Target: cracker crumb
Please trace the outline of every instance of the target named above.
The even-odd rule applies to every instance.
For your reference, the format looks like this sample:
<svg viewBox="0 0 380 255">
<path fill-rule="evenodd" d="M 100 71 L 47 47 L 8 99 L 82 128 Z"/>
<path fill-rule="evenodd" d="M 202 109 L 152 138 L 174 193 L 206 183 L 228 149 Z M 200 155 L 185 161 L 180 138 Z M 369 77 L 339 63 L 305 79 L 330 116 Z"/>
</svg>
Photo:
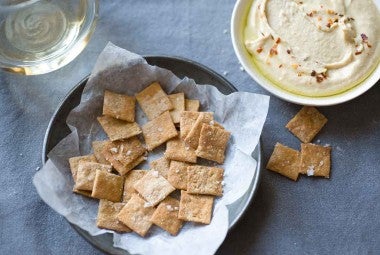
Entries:
<svg viewBox="0 0 380 255">
<path fill-rule="evenodd" d="M 243 66 L 241 66 L 239 67 L 240 71 L 244 72 L 245 70 Z"/>
<path fill-rule="evenodd" d="M 226 30 L 225 28 L 223 31 L 223 34 L 227 34 L 228 32 L 227 28 Z"/>
<path fill-rule="evenodd" d="M 314 166 L 309 166 L 307 170 L 307 176 L 313 176 L 314 174 Z"/>
<path fill-rule="evenodd" d="M 228 74 L 228 71 L 224 71 L 223 74 L 225 76 L 229 75 Z"/>
<path fill-rule="evenodd" d="M 36 167 L 36 171 L 38 171 L 40 168 L 41 167 Z"/>
</svg>

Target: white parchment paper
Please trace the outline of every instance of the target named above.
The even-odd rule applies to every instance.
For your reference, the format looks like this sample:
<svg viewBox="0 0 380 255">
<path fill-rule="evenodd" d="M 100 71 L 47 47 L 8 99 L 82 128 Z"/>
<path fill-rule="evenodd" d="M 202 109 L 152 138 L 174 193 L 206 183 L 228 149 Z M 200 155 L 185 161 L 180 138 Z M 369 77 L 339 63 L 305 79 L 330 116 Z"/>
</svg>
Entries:
<svg viewBox="0 0 380 255">
<path fill-rule="evenodd" d="M 193 80 L 188 78 L 180 79 L 168 70 L 147 64 L 142 57 L 109 43 L 100 55 L 83 92 L 80 104 L 72 110 L 68 117 L 67 121 L 72 133 L 62 140 L 49 154 L 49 159 L 40 171 L 34 177 L 33 182 L 40 196 L 46 203 L 72 223 L 87 231 L 92 235 L 97 235 L 109 232 L 114 233 L 114 246 L 122 248 L 134 254 L 194 254 L 194 246 L 197 254 L 213 254 L 223 241 L 227 233 L 229 224 L 227 205 L 231 204 L 242 196 L 248 189 L 254 175 L 257 162 L 250 156 L 258 142 L 267 113 L 270 97 L 251 93 L 241 92 L 224 95 L 211 85 L 197 85 Z M 143 239 L 134 233 L 120 234 L 97 228 L 96 221 L 98 201 L 77 195 L 72 192 L 73 182 L 67 158 L 91 153 L 91 142 L 95 140 L 102 140 L 106 137 L 95 117 L 102 115 L 103 94 L 105 89 L 130 95 L 134 95 L 155 81 L 158 81 L 167 93 L 184 92 L 186 97 L 192 99 L 199 99 L 201 103 L 201 111 L 213 111 L 215 120 L 223 124 L 226 129 L 233 133 L 227 149 L 225 162 L 222 166 L 225 170 L 225 177 L 224 196 L 215 200 L 212 222 L 208 225 L 200 225 L 187 222 L 178 235 L 174 237 L 157 227 L 152 227 L 148 236 Z M 162 155 L 165 147 L 162 146 L 149 155 L 148 160 L 144 165 L 139 166 L 139 169 L 148 169 L 148 162 Z M 139 125 L 147 122 L 139 106 L 136 114 Z"/>
</svg>

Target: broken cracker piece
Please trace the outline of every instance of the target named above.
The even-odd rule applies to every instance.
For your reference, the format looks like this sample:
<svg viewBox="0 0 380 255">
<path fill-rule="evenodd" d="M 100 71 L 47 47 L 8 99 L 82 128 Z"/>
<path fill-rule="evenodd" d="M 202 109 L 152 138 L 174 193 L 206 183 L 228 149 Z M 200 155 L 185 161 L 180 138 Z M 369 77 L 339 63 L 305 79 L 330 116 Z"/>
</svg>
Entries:
<svg viewBox="0 0 380 255">
<path fill-rule="evenodd" d="M 124 207 L 125 203 L 115 203 L 107 200 L 101 199 L 99 203 L 97 219 L 96 223 L 98 228 L 105 229 L 113 230 L 119 232 L 131 232 L 131 229 L 129 228 L 118 220 L 117 217 L 118 214 L 121 210 Z"/>
<path fill-rule="evenodd" d="M 300 172 L 309 176 L 318 176 L 322 177 L 329 178 L 330 173 L 331 161 L 331 146 L 322 146 L 314 144 L 309 143 L 307 144 L 301 144 L 301 163 Z"/>
<path fill-rule="evenodd" d="M 157 171 L 166 179 L 168 178 L 168 174 L 170 165 L 170 160 L 169 160 L 164 157 L 160 157 L 162 158 L 159 158 L 150 162 L 150 166 L 152 170 L 156 170 Z"/>
<path fill-rule="evenodd" d="M 174 191 L 175 189 L 170 183 L 155 170 L 150 170 L 138 181 L 134 185 L 135 190 L 147 201 L 150 206 L 154 206 L 167 197 L 170 193 Z"/>
<path fill-rule="evenodd" d="M 200 107 L 200 103 L 199 100 L 197 100 L 185 99 L 185 111 L 191 111 L 198 112 Z"/>
<path fill-rule="evenodd" d="M 79 163 L 84 162 L 97 162 L 97 161 L 94 155 L 92 154 L 89 155 L 73 157 L 69 158 L 69 162 L 70 168 L 74 182 L 76 182 L 76 177 Z"/>
<path fill-rule="evenodd" d="M 174 236 L 177 235 L 183 224 L 183 221 L 177 218 L 178 216 L 179 205 L 179 201 L 176 199 L 169 197 L 166 198 L 160 203 L 155 211 L 152 216 L 150 220 L 152 223 L 165 230 Z"/>
<path fill-rule="evenodd" d="M 184 140 L 188 145 L 195 149 L 197 149 L 199 142 L 200 135 L 203 123 L 204 124 L 209 124 L 212 120 L 213 122 L 213 113 L 211 112 L 201 112 L 192 127 L 190 131 L 187 135 Z"/>
<path fill-rule="evenodd" d="M 91 196 L 98 199 L 105 199 L 114 202 L 120 202 L 122 197 L 124 180 L 123 177 L 113 174 L 106 172 L 107 171 L 96 170 L 96 174 L 95 176 L 93 188 Z"/>
<path fill-rule="evenodd" d="M 187 188 L 187 167 L 191 165 L 190 164 L 183 162 L 176 161 L 173 160 L 170 162 L 170 166 L 168 174 L 168 181 L 177 189 L 186 190 Z"/>
<path fill-rule="evenodd" d="M 92 146 L 94 154 L 95 157 L 98 162 L 102 164 L 110 164 L 105 158 L 103 154 L 104 147 L 111 141 L 107 140 L 105 141 L 94 141 L 92 142 Z"/>
<path fill-rule="evenodd" d="M 148 149 L 150 151 L 174 137 L 178 135 L 177 131 L 170 116 L 169 112 L 164 112 L 163 114 L 151 121 L 145 124 L 142 128 L 143 135 Z"/>
<path fill-rule="evenodd" d="M 185 221 L 191 221 L 206 224 L 210 224 L 211 220 L 214 198 L 213 196 L 204 195 L 200 195 L 190 194 L 182 190 L 181 193 L 180 205 L 179 207 L 178 218 Z"/>
<path fill-rule="evenodd" d="M 178 93 L 176 94 L 172 94 L 168 95 L 169 98 L 174 108 L 169 112 L 172 118 L 173 122 L 174 123 L 176 124 L 180 122 L 180 115 L 185 109 L 185 100 L 184 93 Z"/>
<path fill-rule="evenodd" d="M 266 168 L 273 171 L 285 176 L 293 180 L 293 181 L 297 181 L 300 170 L 300 152 L 298 151 L 283 145 L 279 143 L 276 143 L 274 150 L 267 164 Z"/>
<path fill-rule="evenodd" d="M 226 149 L 231 133 L 223 129 L 211 125 L 203 124 L 201 129 L 198 147 L 195 152 L 197 156 L 206 159 L 214 161 L 220 164 L 224 163 Z"/>
<path fill-rule="evenodd" d="M 141 134 L 141 130 L 138 124 L 135 122 L 132 123 L 121 120 L 116 119 L 109 116 L 102 116 L 97 118 L 98 121 L 109 138 L 112 141 L 127 139 L 136 135 Z"/>
<path fill-rule="evenodd" d="M 326 117 L 322 114 L 314 107 L 304 106 L 288 123 L 285 127 L 304 143 L 308 143 L 312 141 L 312 140 L 328 121 Z"/>
<path fill-rule="evenodd" d="M 135 120 L 135 98 L 127 95 L 119 94 L 106 90 L 105 91 L 104 96 L 103 111 L 103 115 L 106 115 L 111 117 L 129 122 L 134 122 Z"/>
<path fill-rule="evenodd" d="M 147 172 L 146 170 L 130 170 L 125 177 L 122 202 L 128 202 L 130 198 L 131 198 L 133 194 L 138 194 L 136 190 L 135 190 L 133 186 L 135 185 L 137 181 L 141 179 Z"/>
<path fill-rule="evenodd" d="M 96 170 L 111 172 L 113 168 L 109 165 L 102 164 L 93 162 L 82 162 L 78 164 L 78 168 L 75 186 L 75 190 L 90 191 L 92 191 L 95 177 L 96 173 Z"/>
<path fill-rule="evenodd" d="M 155 118 L 159 116 L 166 111 L 172 110 L 173 106 L 170 100 L 167 95 L 163 90 L 158 82 L 155 82 L 136 95 L 136 99 L 149 120 L 153 120 Z"/>
<path fill-rule="evenodd" d="M 222 184 L 224 171 L 222 168 L 202 166 L 196 165 L 187 167 L 187 192 L 190 194 L 199 194 L 219 196 L 223 195 L 223 182 Z"/>
<path fill-rule="evenodd" d="M 166 146 L 166 150 L 164 154 L 165 158 L 172 160 L 180 161 L 185 162 L 196 163 L 197 161 L 197 156 L 194 149 L 189 146 L 181 139 L 177 137 L 172 139 L 167 142 Z"/>
</svg>

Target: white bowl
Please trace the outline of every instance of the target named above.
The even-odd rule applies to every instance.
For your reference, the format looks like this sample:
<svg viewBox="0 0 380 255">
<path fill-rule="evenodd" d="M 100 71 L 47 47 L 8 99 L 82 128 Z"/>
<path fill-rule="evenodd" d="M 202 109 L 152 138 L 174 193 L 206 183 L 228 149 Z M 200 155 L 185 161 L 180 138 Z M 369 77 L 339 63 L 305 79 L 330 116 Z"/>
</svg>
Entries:
<svg viewBox="0 0 380 255">
<path fill-rule="evenodd" d="M 302 105 L 321 106 L 325 106 L 339 104 L 348 101 L 357 97 L 365 92 L 375 85 L 380 78 L 380 65 L 378 65 L 368 78 L 356 86 L 344 92 L 335 95 L 322 97 L 311 97 L 294 94 L 279 87 L 263 76 L 251 60 L 251 55 L 246 49 L 244 43 L 244 30 L 248 13 L 252 4 L 253 0 L 237 0 L 232 14 L 231 23 L 231 34 L 234 50 L 241 64 L 249 75 L 262 87 L 274 95 L 286 101 Z"/>
</svg>

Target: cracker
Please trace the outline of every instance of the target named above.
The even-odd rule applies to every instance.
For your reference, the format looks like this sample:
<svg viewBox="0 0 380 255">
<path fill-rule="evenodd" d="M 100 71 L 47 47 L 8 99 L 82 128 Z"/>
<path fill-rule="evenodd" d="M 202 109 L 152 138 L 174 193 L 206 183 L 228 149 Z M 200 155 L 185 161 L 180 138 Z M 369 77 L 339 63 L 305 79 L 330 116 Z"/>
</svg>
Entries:
<svg viewBox="0 0 380 255">
<path fill-rule="evenodd" d="M 78 166 L 77 176 L 76 178 L 75 189 L 77 190 L 88 191 L 92 191 L 96 172 L 96 170 L 111 172 L 113 168 L 109 165 L 102 164 L 91 162 L 81 162 Z"/>
<path fill-rule="evenodd" d="M 172 110 L 173 106 L 170 100 L 167 95 L 162 89 L 158 82 L 155 82 L 136 95 L 136 99 L 149 120 L 153 120 L 155 118 L 159 116 L 166 111 Z"/>
<path fill-rule="evenodd" d="M 155 170 L 151 170 L 146 173 L 134 186 L 135 190 L 152 206 L 154 206 L 167 197 L 170 193 L 174 191 L 175 189 L 170 183 Z"/>
<path fill-rule="evenodd" d="M 231 135 L 230 132 L 212 125 L 203 124 L 201 129 L 198 147 L 195 152 L 197 156 L 206 159 L 214 161 L 220 164 L 224 163 L 226 148 Z"/>
<path fill-rule="evenodd" d="M 144 160 L 147 159 L 143 155 L 147 152 L 140 141 L 137 137 L 133 137 L 123 141 L 118 141 L 112 142 L 108 144 L 104 147 L 103 154 L 107 161 L 109 161 L 116 170 L 120 175 L 124 175 L 135 167 Z"/>
<path fill-rule="evenodd" d="M 199 116 L 200 112 L 185 111 L 181 113 L 180 124 L 180 137 L 183 139 L 185 139 L 188 134 L 191 130 L 192 127 L 196 121 Z"/>
<path fill-rule="evenodd" d="M 91 198 L 92 198 L 91 195 L 92 192 L 90 191 L 79 190 L 75 188 L 75 185 L 73 188 L 73 192 L 78 194 L 81 195 Z"/>
<path fill-rule="evenodd" d="M 143 135 L 148 149 L 150 151 L 174 137 L 178 135 L 178 134 L 170 116 L 169 112 L 164 112 L 163 114 L 151 121 L 145 124 L 142 128 Z"/>
<path fill-rule="evenodd" d="M 177 137 L 172 139 L 167 142 L 166 146 L 166 150 L 164 154 L 164 155 L 167 159 L 186 162 L 195 163 L 197 162 L 197 156 L 194 149 L 189 146 L 181 139 Z"/>
<path fill-rule="evenodd" d="M 198 112 L 200 107 L 200 103 L 199 100 L 197 100 L 185 99 L 185 111 L 191 111 Z"/>
<path fill-rule="evenodd" d="M 124 178 L 120 176 L 106 172 L 107 171 L 96 170 L 95 181 L 94 179 L 94 184 L 91 196 L 98 199 L 105 199 L 114 202 L 120 202 L 122 197 L 123 189 Z"/>
<path fill-rule="evenodd" d="M 150 162 L 150 166 L 152 170 L 156 170 L 157 171 L 166 179 L 168 178 L 168 174 L 170 165 L 170 160 L 169 160 L 164 157 L 160 157 L 162 158 L 159 158 Z"/>
<path fill-rule="evenodd" d="M 185 109 L 185 100 L 184 93 L 176 93 L 178 94 L 174 94 L 168 95 L 168 96 L 174 108 L 171 111 L 170 109 L 170 114 L 174 123 L 176 124 L 180 122 L 180 115 Z"/>
<path fill-rule="evenodd" d="M 141 134 L 141 130 L 138 124 L 134 122 L 130 123 L 125 121 L 116 119 L 108 116 L 102 116 L 97 118 L 103 129 L 111 141 L 113 141 L 125 139 Z"/>
<path fill-rule="evenodd" d="M 94 154 L 95 157 L 98 162 L 102 164 L 110 164 L 105 158 L 103 154 L 104 147 L 111 142 L 108 140 L 104 141 L 94 141 L 92 142 L 92 146 Z"/>
<path fill-rule="evenodd" d="M 93 154 L 89 154 L 91 155 L 80 156 L 69 158 L 69 162 L 70 168 L 74 182 L 76 181 L 76 177 L 79 163 L 84 162 L 98 162 Z"/>
<path fill-rule="evenodd" d="M 202 166 L 197 165 L 195 166 L 191 166 L 187 167 L 187 192 L 190 194 L 199 194 L 219 196 L 223 195 L 223 177 L 224 171 L 222 168 Z"/>
<path fill-rule="evenodd" d="M 279 143 L 276 143 L 274 150 L 267 164 L 266 168 L 273 171 L 285 176 L 293 180 L 293 181 L 297 181 L 300 169 L 300 152 L 296 150 L 290 148 Z"/>
<path fill-rule="evenodd" d="M 109 91 L 105 90 L 104 96 L 103 111 L 103 115 L 106 115 L 111 117 L 129 122 L 134 122 L 135 120 L 135 98 L 127 95 L 119 94 Z"/>
<path fill-rule="evenodd" d="M 179 201 L 176 199 L 169 197 L 166 198 L 166 199 L 161 202 L 153 214 L 150 220 L 152 223 L 165 230 L 171 234 L 172 235 L 177 235 L 183 224 L 183 221 L 177 218 L 178 216 L 179 205 Z"/>
<path fill-rule="evenodd" d="M 190 194 L 182 190 L 181 193 L 180 205 L 179 207 L 178 218 L 185 221 L 191 221 L 205 224 L 209 224 L 211 222 L 212 210 L 213 206 L 214 198 L 213 196 L 204 195 L 200 195 Z"/>
<path fill-rule="evenodd" d="M 185 190 L 187 189 L 187 167 L 191 165 L 190 164 L 183 162 L 176 161 L 172 160 L 170 163 L 170 166 L 168 174 L 168 180 L 175 188 Z"/>
<path fill-rule="evenodd" d="M 134 188 L 134 184 L 144 176 L 147 172 L 146 170 L 133 170 L 129 172 L 128 172 L 126 176 L 125 177 L 122 202 L 126 202 L 129 201 L 133 194 L 138 194 Z"/>
<path fill-rule="evenodd" d="M 119 232 L 131 232 L 131 229 L 129 228 L 118 220 L 117 217 L 118 214 L 121 210 L 124 207 L 125 203 L 115 203 L 107 200 L 101 199 L 99 203 L 97 219 L 96 223 L 98 228 L 113 230 Z"/>
<path fill-rule="evenodd" d="M 307 144 L 301 144 L 301 168 L 300 166 L 301 173 L 306 174 L 309 176 L 319 176 L 329 178 L 330 173 L 331 159 L 331 146 L 322 146 L 309 143 Z"/>
<path fill-rule="evenodd" d="M 210 124 L 210 121 L 212 124 L 213 118 L 213 113 L 211 112 L 201 112 L 198 117 L 187 136 L 186 136 L 184 140 L 191 147 L 195 149 L 197 149 L 199 142 L 200 135 L 202 127 L 202 124 Z"/>
<path fill-rule="evenodd" d="M 117 216 L 117 219 L 141 236 L 145 236 L 150 228 L 152 224 L 150 220 L 155 210 L 153 207 L 147 206 L 145 201 L 140 197 L 138 195 L 134 194 Z"/>
<path fill-rule="evenodd" d="M 312 141 L 312 140 L 328 121 L 326 117 L 322 114 L 314 107 L 304 106 L 289 122 L 285 127 L 304 143 L 308 143 Z"/>
</svg>

